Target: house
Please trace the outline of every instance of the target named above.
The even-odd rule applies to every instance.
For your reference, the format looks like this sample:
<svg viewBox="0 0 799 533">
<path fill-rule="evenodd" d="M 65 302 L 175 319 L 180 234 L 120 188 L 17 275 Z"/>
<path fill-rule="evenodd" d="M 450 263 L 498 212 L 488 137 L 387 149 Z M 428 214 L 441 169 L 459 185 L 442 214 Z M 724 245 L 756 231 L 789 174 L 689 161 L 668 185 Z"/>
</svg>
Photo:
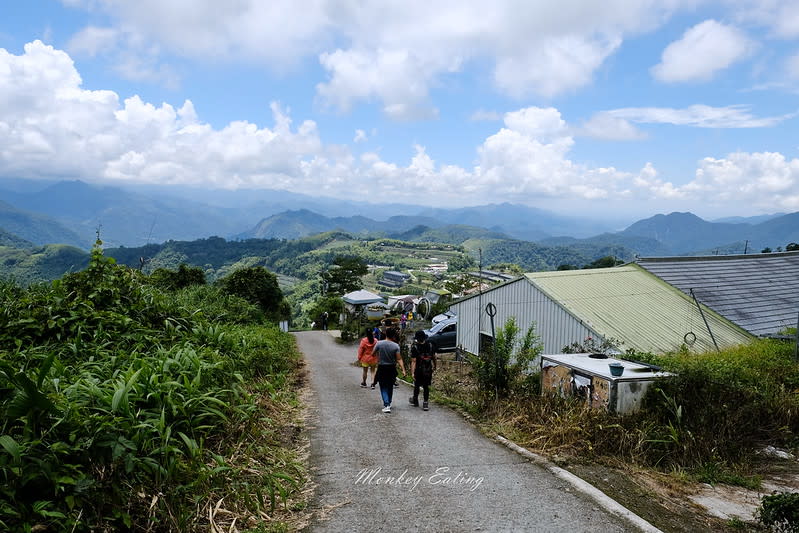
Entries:
<svg viewBox="0 0 799 533">
<path fill-rule="evenodd" d="M 699 301 L 755 336 L 775 335 L 789 327 L 796 327 L 799 310 L 799 252 L 690 257 L 643 258 L 636 261 L 641 267 Z"/>
<path fill-rule="evenodd" d="M 485 270 L 468 272 L 469 276 L 470 276 L 479 280 L 483 280 L 487 281 L 491 283 L 498 283 L 508 281 L 518 277 L 513 275 L 499 272 L 491 270 Z"/>
<path fill-rule="evenodd" d="M 445 289 L 427 289 L 424 294 L 424 297 L 427 298 L 430 303 L 434 305 L 440 302 L 444 301 L 452 296 L 451 292 Z"/>
<path fill-rule="evenodd" d="M 409 281 L 411 277 L 409 274 L 396 271 L 385 271 L 382 276 L 382 278 L 378 281 L 378 285 L 390 288 L 399 288 Z"/>
<path fill-rule="evenodd" d="M 488 290 L 453 303 L 450 308 L 458 314 L 457 344 L 469 353 L 479 353 L 480 344 L 492 342 L 492 312 L 494 330 L 501 328 L 510 317 L 514 317 L 523 334 L 533 322 L 546 354 L 559 353 L 574 342 L 583 343 L 590 337 L 598 344 L 605 340 L 612 342 L 621 353 L 631 348 L 636 351 L 659 353 L 677 350 L 684 346 L 692 351 L 701 352 L 750 342 L 754 336 L 704 305 L 699 305 L 689 296 L 635 264 L 611 268 L 529 273 L 517 279 L 493 286 Z"/>
</svg>

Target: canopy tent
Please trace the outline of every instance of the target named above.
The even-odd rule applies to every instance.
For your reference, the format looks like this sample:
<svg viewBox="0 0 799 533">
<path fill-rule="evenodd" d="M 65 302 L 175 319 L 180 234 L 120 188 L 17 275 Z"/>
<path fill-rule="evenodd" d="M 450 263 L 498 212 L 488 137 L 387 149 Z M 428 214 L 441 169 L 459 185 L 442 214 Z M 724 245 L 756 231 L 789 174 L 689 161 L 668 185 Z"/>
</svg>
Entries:
<svg viewBox="0 0 799 533">
<path fill-rule="evenodd" d="M 357 290 L 344 295 L 342 298 L 345 303 L 354 306 L 369 304 L 384 301 L 383 297 L 380 296 L 365 290 Z"/>
</svg>

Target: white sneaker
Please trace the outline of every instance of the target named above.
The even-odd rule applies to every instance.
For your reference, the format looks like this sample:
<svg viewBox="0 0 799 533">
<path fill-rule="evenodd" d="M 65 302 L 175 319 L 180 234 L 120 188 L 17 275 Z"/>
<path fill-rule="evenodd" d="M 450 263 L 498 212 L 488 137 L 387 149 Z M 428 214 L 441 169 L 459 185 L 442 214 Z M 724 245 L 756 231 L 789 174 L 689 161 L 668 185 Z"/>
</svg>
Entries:
<svg viewBox="0 0 799 533">
<path fill-rule="evenodd" d="M 391 411 L 391 409 L 390 404 L 389 406 L 385 406 L 382 410 L 382 412 L 386 413 L 390 413 Z"/>
</svg>

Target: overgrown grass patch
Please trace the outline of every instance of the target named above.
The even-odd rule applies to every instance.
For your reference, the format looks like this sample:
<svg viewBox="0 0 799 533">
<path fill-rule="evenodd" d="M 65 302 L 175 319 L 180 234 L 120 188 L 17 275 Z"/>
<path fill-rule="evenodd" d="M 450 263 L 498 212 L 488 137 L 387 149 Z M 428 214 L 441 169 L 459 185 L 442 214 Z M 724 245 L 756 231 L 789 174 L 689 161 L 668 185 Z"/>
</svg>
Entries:
<svg viewBox="0 0 799 533">
<path fill-rule="evenodd" d="M 679 474 L 695 481 L 731 484 L 749 488 L 759 488 L 757 452 L 766 445 L 795 449 L 799 435 L 799 365 L 792 359 L 793 345 L 779 341 L 759 340 L 751 344 L 720 352 L 701 354 L 680 353 L 655 357 L 650 354 L 635 354 L 634 359 L 646 360 L 674 373 L 674 377 L 661 380 L 648 391 L 642 411 L 622 417 L 588 407 L 579 400 L 540 393 L 530 380 L 519 380 L 507 396 L 498 398 L 479 389 L 467 366 L 454 370 L 452 365 L 442 365 L 432 390 L 444 401 L 458 406 L 471 414 L 482 426 L 543 454 L 555 457 L 571 457 L 613 463 L 620 462 Z"/>
<path fill-rule="evenodd" d="M 138 273 L 115 265 L 95 246 L 88 269 L 53 283 L 22 289 L 6 282 L 0 289 L 0 529 L 11 531 L 41 530 L 62 531 L 205 531 L 214 525 L 281 528 L 290 503 L 305 482 L 305 472 L 296 454 L 297 414 L 296 381 L 300 360 L 291 336 L 261 321 L 250 305 L 218 292 L 184 288 L 185 293 L 163 294 Z"/>
</svg>

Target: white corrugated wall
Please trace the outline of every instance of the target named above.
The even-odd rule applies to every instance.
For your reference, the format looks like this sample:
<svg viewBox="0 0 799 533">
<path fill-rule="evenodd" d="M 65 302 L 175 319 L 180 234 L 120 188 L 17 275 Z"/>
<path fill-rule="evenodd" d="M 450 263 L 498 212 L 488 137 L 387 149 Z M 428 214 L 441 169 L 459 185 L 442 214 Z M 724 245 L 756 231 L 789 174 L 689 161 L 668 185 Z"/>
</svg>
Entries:
<svg viewBox="0 0 799 533">
<path fill-rule="evenodd" d="M 521 278 L 494 288 L 480 295 L 455 303 L 452 307 L 458 314 L 457 343 L 466 351 L 474 354 L 478 352 L 480 331 L 491 335 L 491 320 L 486 311 L 486 305 L 492 303 L 496 308 L 494 323 L 496 331 L 502 327 L 509 317 L 514 317 L 522 332 L 526 332 L 531 323 L 536 322 L 536 332 L 544 346 L 543 354 L 562 353 L 563 347 L 575 342 L 581 342 L 590 336 L 596 338 L 597 334 L 584 325 L 543 293 L 526 278 Z"/>
</svg>

